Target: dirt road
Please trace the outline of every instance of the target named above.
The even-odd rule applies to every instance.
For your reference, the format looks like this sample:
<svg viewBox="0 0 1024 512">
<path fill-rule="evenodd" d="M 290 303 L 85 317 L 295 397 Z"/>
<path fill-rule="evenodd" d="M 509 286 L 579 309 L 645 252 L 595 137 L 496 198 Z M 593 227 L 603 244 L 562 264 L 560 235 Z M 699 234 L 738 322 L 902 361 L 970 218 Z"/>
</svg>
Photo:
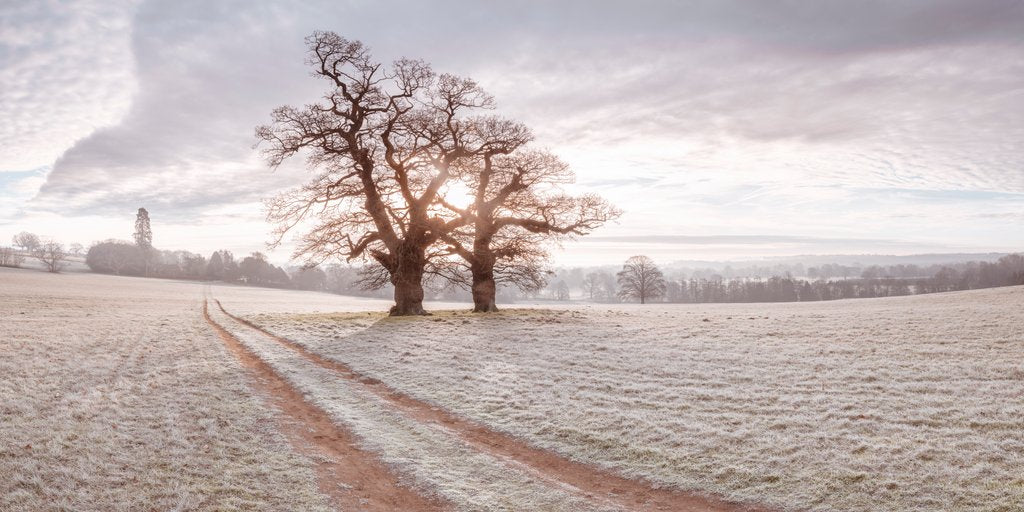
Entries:
<svg viewBox="0 0 1024 512">
<path fill-rule="evenodd" d="M 358 374 L 342 362 L 326 358 L 229 313 L 215 298 L 210 301 L 204 315 L 242 362 L 251 369 L 285 416 L 300 423 L 289 435 L 299 447 L 306 442 L 331 461 L 320 466 L 321 487 L 346 511 L 354 502 L 359 510 L 413 509 L 417 510 L 454 509 L 513 510 L 542 508 L 546 510 L 727 511 L 758 511 L 767 509 L 749 505 L 731 503 L 712 497 L 658 488 L 643 481 L 626 478 L 606 470 L 578 463 L 549 451 L 542 450 L 512 436 L 498 432 L 391 389 L 384 383 Z M 422 461 L 406 458 L 397 464 L 382 465 L 396 449 L 392 446 L 378 452 L 366 446 L 380 440 L 362 439 L 357 431 L 367 422 L 384 424 L 369 430 L 374 437 L 385 435 L 390 425 L 401 422 L 429 431 L 432 437 L 445 439 L 442 451 L 424 447 L 423 455 L 440 463 L 441 471 L 432 474 Z M 317 386 L 343 387 L 371 404 L 373 409 L 351 410 L 333 416 L 323 410 L 334 406 Z M 482 481 L 478 489 L 450 479 L 446 466 L 485 465 L 488 474 L 512 474 L 513 478 L 503 481 Z M 309 381 L 292 377 L 316 370 L 319 374 Z M 517 493 L 527 500 L 521 504 L 508 499 Z M 419 496 L 409 486 L 420 488 Z"/>
</svg>

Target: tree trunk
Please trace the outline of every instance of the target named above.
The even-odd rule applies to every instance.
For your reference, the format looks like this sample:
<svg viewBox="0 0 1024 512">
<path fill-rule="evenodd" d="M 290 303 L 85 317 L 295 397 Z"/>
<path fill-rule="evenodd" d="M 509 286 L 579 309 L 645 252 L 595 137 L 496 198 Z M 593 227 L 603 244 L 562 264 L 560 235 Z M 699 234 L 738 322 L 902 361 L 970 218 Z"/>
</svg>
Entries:
<svg viewBox="0 0 1024 512">
<path fill-rule="evenodd" d="M 473 275 L 472 292 L 472 296 L 474 304 L 473 312 L 497 312 L 496 301 L 496 284 L 493 274 L 493 270 L 479 273 L 474 270 Z"/>
<path fill-rule="evenodd" d="M 390 311 L 391 316 L 427 315 L 423 307 L 424 292 L 422 284 L 425 262 L 425 249 L 413 246 L 406 246 L 399 250 L 395 269 L 392 274 L 392 282 L 395 288 L 394 293 L 395 304 Z"/>
<path fill-rule="evenodd" d="M 472 296 L 474 304 L 473 312 L 498 312 L 496 305 L 496 284 L 494 274 L 494 268 L 495 258 L 489 247 L 489 240 L 477 240 L 474 249 L 474 259 L 471 264 L 472 284 Z"/>
</svg>

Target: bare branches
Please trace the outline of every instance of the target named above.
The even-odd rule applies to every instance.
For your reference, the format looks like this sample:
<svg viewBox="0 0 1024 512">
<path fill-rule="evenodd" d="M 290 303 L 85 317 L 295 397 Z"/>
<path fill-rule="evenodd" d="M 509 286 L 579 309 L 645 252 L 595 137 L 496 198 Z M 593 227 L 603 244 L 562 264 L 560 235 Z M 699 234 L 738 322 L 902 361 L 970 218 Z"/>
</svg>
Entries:
<svg viewBox="0 0 1024 512">
<path fill-rule="evenodd" d="M 436 75 L 425 61 L 402 58 L 386 66 L 374 60 L 365 45 L 330 32 L 316 32 L 306 39 L 309 50 L 307 61 L 315 75 L 331 84 L 320 102 L 302 107 L 282 106 L 272 111 L 270 124 L 256 128 L 257 143 L 268 165 L 274 167 L 299 154 L 316 173 L 310 181 L 267 201 L 267 218 L 277 226 L 271 245 L 279 245 L 291 232 L 302 229 L 293 257 L 314 265 L 330 258 L 371 260 L 378 267 L 365 281 L 371 287 L 383 283 L 380 272 L 386 272 L 395 288 L 398 312 L 421 312 L 423 275 L 456 283 L 465 282 L 466 261 L 475 282 L 481 263 L 486 269 L 486 279 L 497 279 L 531 289 L 543 284 L 542 264 L 547 255 L 544 245 L 550 241 L 585 234 L 620 213 L 596 196 L 571 197 L 559 192 L 558 185 L 573 181 L 568 167 L 550 153 L 525 149 L 534 136 L 524 124 L 479 112 L 494 108 L 494 99 L 473 80 L 448 74 Z M 454 179 L 467 184 L 476 195 L 473 205 L 462 209 L 441 194 Z"/>
<path fill-rule="evenodd" d="M 543 287 L 546 281 L 543 267 L 548 255 L 546 247 L 572 237 L 585 235 L 622 213 L 596 195 L 571 196 L 561 191 L 561 185 L 571 183 L 574 177 L 566 164 L 549 152 L 525 148 L 531 135 L 520 125 L 495 118 L 476 119 L 476 132 L 491 138 L 474 157 L 461 162 L 456 172 L 473 189 L 475 196 L 471 206 L 459 208 L 442 199 L 438 203 L 457 216 L 464 223 L 444 239 L 452 253 L 467 261 L 472 278 L 474 311 L 495 311 L 494 297 L 498 284 L 512 285 L 528 291 Z"/>
<path fill-rule="evenodd" d="M 595 194 L 587 194 L 576 197 L 561 192 L 560 185 L 573 182 L 574 177 L 567 165 L 547 151 L 527 150 L 510 155 L 481 159 L 476 173 L 464 172 L 476 186 L 476 202 L 471 211 L 459 213 L 473 218 L 485 225 L 493 234 L 506 227 L 521 228 L 531 233 L 551 235 L 555 238 L 584 235 L 621 215 L 620 211 Z"/>
<path fill-rule="evenodd" d="M 15 268 L 20 267 L 24 260 L 24 256 L 13 248 L 0 246 L 0 267 L 11 267 Z"/>
<path fill-rule="evenodd" d="M 384 266 L 377 264 L 365 265 L 359 269 L 357 278 L 352 282 L 355 286 L 363 290 L 377 290 L 382 288 L 390 283 L 390 273 Z"/>
<path fill-rule="evenodd" d="M 32 256 L 41 261 L 49 272 L 56 273 L 63 269 L 66 264 L 67 254 L 62 244 L 52 241 L 48 241 L 42 243 L 32 251 Z"/>
<path fill-rule="evenodd" d="M 660 298 L 666 292 L 666 286 L 663 274 L 651 258 L 643 255 L 630 257 L 625 263 L 621 271 L 617 273 L 617 279 L 620 286 L 619 297 L 625 299 L 638 299 L 642 305 L 652 298 Z"/>
<path fill-rule="evenodd" d="M 276 108 L 271 114 L 272 124 L 256 128 L 256 133 L 268 165 L 275 167 L 296 154 L 304 154 L 310 168 L 322 170 L 313 180 L 268 202 L 268 220 L 278 225 L 272 245 L 276 245 L 293 229 L 308 222 L 317 226 L 304 235 L 295 256 L 309 260 L 336 257 L 349 259 L 362 256 L 370 243 L 345 243 L 353 236 L 383 244 L 383 251 L 394 251 L 401 242 L 403 211 L 409 205 L 394 194 L 403 190 L 407 182 L 406 169 L 394 156 L 409 150 L 400 130 L 395 130 L 404 116 L 410 115 L 418 102 L 416 95 L 433 82 L 433 73 L 423 61 L 401 59 L 388 69 L 373 61 L 367 48 L 357 41 L 350 41 L 332 32 L 316 32 L 306 40 L 309 50 L 307 61 L 317 75 L 329 80 L 333 88 L 323 97 L 327 102 L 298 108 L 288 106 Z"/>
<path fill-rule="evenodd" d="M 267 218 L 277 226 L 271 245 L 277 245 L 292 231 L 303 227 L 294 256 L 312 264 L 329 258 L 372 259 L 388 272 L 396 288 L 396 298 L 401 294 L 422 301 L 421 277 L 431 258 L 441 258 L 429 249 L 439 240 L 466 222 L 463 217 L 437 206 L 439 192 L 452 177 L 461 160 L 487 154 L 507 153 L 527 141 L 530 133 L 523 126 L 502 120 L 474 121 L 473 111 L 493 108 L 493 99 L 472 80 L 446 74 L 438 76 L 422 60 L 400 59 L 387 66 L 373 60 L 367 47 L 331 32 L 316 32 L 306 39 L 309 50 L 307 61 L 315 75 L 329 81 L 330 87 L 321 102 L 300 108 L 285 106 L 271 112 L 271 124 L 256 128 L 256 135 L 266 161 L 272 168 L 300 153 L 318 174 L 310 181 L 267 202 Z M 405 309 L 400 303 L 398 310 L 422 310 L 414 304 Z"/>
</svg>

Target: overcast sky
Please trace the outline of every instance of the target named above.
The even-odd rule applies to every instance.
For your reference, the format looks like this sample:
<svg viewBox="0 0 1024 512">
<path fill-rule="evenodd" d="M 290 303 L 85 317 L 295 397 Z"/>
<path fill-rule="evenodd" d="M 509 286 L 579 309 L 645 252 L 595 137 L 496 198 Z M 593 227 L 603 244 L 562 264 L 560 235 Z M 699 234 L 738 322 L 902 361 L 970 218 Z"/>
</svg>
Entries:
<svg viewBox="0 0 1024 512">
<path fill-rule="evenodd" d="M 363 41 L 385 62 L 401 56 L 424 58 L 437 70 L 471 76 L 496 96 L 500 114 L 520 119 L 535 129 L 539 142 L 567 160 L 578 175 L 574 190 L 599 192 L 626 211 L 622 219 L 557 254 L 556 263 L 613 263 L 640 251 L 662 260 L 744 258 L 786 254 L 1005 251 L 1024 249 L 1024 1 L 831 1 L 426 2 L 340 1 L 267 2 L 147 1 L 50 2 L 0 1 L 0 245 L 24 229 L 68 243 L 130 237 L 137 207 L 149 209 L 157 247 L 208 253 L 222 247 L 242 254 L 263 249 L 271 227 L 264 222 L 260 200 L 305 179 L 300 161 L 271 173 L 252 150 L 254 126 L 267 122 L 274 106 L 315 101 L 324 88 L 304 66 L 303 37 L 320 28 Z M 279 250 L 271 258 L 284 262 L 288 252 Z"/>
</svg>

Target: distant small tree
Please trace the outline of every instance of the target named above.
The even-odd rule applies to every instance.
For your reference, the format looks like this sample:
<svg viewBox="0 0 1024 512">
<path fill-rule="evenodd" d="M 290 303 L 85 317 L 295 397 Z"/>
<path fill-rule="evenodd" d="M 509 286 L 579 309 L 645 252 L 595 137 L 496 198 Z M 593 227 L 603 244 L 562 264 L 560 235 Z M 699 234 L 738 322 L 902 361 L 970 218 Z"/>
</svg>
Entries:
<svg viewBox="0 0 1024 512">
<path fill-rule="evenodd" d="M 16 268 L 19 267 L 24 260 L 23 256 L 11 247 L 0 247 L 0 266 Z"/>
<path fill-rule="evenodd" d="M 616 275 L 620 287 L 619 296 L 624 299 L 638 299 L 642 305 L 649 299 L 660 297 L 664 295 L 666 287 L 663 275 L 651 258 L 641 255 L 630 257 L 625 263 L 622 270 Z"/>
<path fill-rule="evenodd" d="M 65 265 L 67 254 L 62 244 L 53 241 L 49 241 L 39 245 L 33 252 L 33 256 L 42 262 L 49 272 L 56 273 L 60 271 Z"/>
<path fill-rule="evenodd" d="M 224 263 L 220 253 L 220 251 L 216 251 L 211 255 L 206 268 L 206 278 L 213 280 L 223 280 L 224 276 Z"/>
<path fill-rule="evenodd" d="M 560 301 L 568 301 L 570 297 L 570 289 L 567 283 L 563 280 L 557 283 L 556 288 L 556 299 Z"/>
<path fill-rule="evenodd" d="M 79 243 L 71 243 L 68 249 L 68 254 L 76 256 L 81 256 L 84 252 L 84 247 Z"/>
<path fill-rule="evenodd" d="M 199 254 L 190 254 L 185 260 L 188 278 L 197 279 L 204 279 L 207 266 L 207 262 L 206 258 Z"/>
<path fill-rule="evenodd" d="M 265 273 L 264 269 L 269 265 L 264 254 L 260 252 L 253 252 L 251 255 L 243 259 L 239 265 L 239 269 L 240 275 L 247 284 L 259 284 L 261 281 L 261 276 Z"/>
<path fill-rule="evenodd" d="M 152 243 L 153 236 L 148 211 L 144 208 L 138 208 L 135 224 L 135 230 L 133 236 L 136 244 L 139 248 L 143 257 L 144 266 L 143 271 L 143 275 L 149 275 L 153 260 L 156 255 Z"/>
<path fill-rule="evenodd" d="M 140 275 L 144 270 L 145 264 L 139 247 L 129 242 L 114 240 L 108 240 L 92 245 L 86 255 L 86 263 L 94 272 L 130 275 Z"/>
<path fill-rule="evenodd" d="M 304 267 L 297 270 L 291 274 L 291 280 L 294 287 L 298 289 L 317 291 L 322 290 L 326 287 L 327 277 L 326 273 L 318 267 L 306 268 Z"/>
<path fill-rule="evenodd" d="M 668 302 L 674 302 L 672 303 L 682 302 L 682 288 L 680 282 L 674 279 L 670 279 L 666 281 L 666 291 L 665 295 Z"/>
<path fill-rule="evenodd" d="M 152 242 L 153 236 L 148 211 L 144 208 L 138 208 L 135 224 L 134 239 L 136 244 L 142 249 L 147 250 L 152 248 Z"/>
<path fill-rule="evenodd" d="M 938 271 L 932 279 L 929 287 L 931 292 L 943 292 L 955 289 L 955 284 L 959 276 L 955 269 L 945 267 Z"/>
<path fill-rule="evenodd" d="M 885 277 L 885 270 L 881 267 L 877 265 L 872 265 L 863 270 L 860 276 L 865 279 L 877 279 Z"/>
<path fill-rule="evenodd" d="M 235 282 L 239 280 L 240 276 L 240 272 L 238 264 L 235 260 L 232 253 L 226 250 L 221 250 L 220 253 L 223 263 L 224 274 L 222 280 L 226 282 Z"/>
<path fill-rule="evenodd" d="M 596 272 L 591 272 L 584 277 L 582 285 L 584 291 L 588 296 L 589 300 L 593 300 L 600 294 L 603 283 L 602 276 Z"/>
<path fill-rule="evenodd" d="M 615 275 L 604 271 L 598 271 L 596 279 L 599 281 L 595 294 L 596 300 L 607 302 L 615 302 L 618 300 L 617 293 L 617 284 Z"/>
<path fill-rule="evenodd" d="M 14 236 L 12 240 L 14 245 L 26 253 L 30 254 L 37 250 L 40 246 L 41 242 L 38 236 L 29 232 L 21 232 Z"/>
</svg>

